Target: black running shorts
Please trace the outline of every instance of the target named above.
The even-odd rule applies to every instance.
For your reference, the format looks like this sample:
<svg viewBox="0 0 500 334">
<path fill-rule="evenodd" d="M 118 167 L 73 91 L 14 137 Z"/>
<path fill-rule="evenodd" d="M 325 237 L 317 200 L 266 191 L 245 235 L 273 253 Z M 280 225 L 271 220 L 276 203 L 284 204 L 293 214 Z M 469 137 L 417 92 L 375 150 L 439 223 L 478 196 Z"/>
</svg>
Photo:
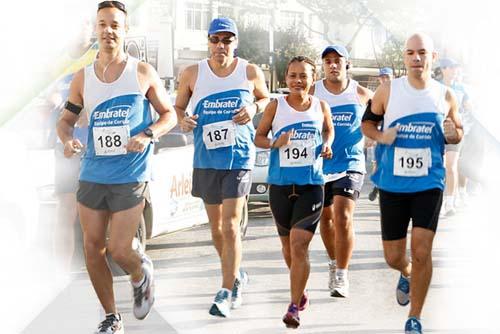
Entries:
<svg viewBox="0 0 500 334">
<path fill-rule="evenodd" d="M 323 186 L 319 185 L 270 185 L 269 192 L 269 201 L 271 210 L 280 236 L 289 236 L 291 228 L 297 228 L 309 231 L 314 234 L 321 215 L 323 198 L 324 194 Z"/>
<path fill-rule="evenodd" d="M 412 227 L 418 227 L 430 230 L 435 232 L 437 228 L 439 215 L 443 198 L 443 191 L 437 188 L 420 192 L 412 193 L 397 193 L 389 192 L 379 189 L 379 197 L 381 216 L 382 240 L 399 240 L 406 237 L 410 219 L 412 220 Z"/>
<path fill-rule="evenodd" d="M 334 196 L 338 196 L 337 195 L 349 198 L 356 201 L 361 191 L 363 185 L 364 177 L 363 173 L 355 172 L 347 172 L 347 175 L 339 179 L 325 183 L 324 207 L 328 207 L 334 203 Z"/>
<path fill-rule="evenodd" d="M 96 210 L 105 210 L 113 212 L 121 211 L 135 207 L 144 200 L 150 202 L 149 187 L 147 182 L 140 182 L 121 184 L 101 184 L 83 181 L 80 181 L 77 193 L 77 201 L 87 207 Z"/>
<path fill-rule="evenodd" d="M 193 171 L 193 177 L 192 196 L 201 198 L 205 203 L 210 205 L 217 204 L 222 204 L 223 199 L 238 198 L 243 197 L 249 194 L 251 186 L 251 171 L 238 169 L 234 170 L 199 169 L 196 167 Z"/>
</svg>

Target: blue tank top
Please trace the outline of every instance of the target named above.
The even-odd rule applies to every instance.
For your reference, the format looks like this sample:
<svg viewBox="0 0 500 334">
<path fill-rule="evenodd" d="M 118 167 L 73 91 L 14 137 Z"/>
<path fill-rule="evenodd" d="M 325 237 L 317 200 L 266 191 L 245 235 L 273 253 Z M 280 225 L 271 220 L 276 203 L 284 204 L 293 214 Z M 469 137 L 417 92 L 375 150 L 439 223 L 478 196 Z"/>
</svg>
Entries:
<svg viewBox="0 0 500 334">
<path fill-rule="evenodd" d="M 253 104 L 253 83 L 247 79 L 246 70 L 248 61 L 237 57 L 237 64 L 233 72 L 228 77 L 217 77 L 209 67 L 207 59 L 200 61 L 198 65 L 198 75 L 191 100 L 194 115 L 198 115 L 197 126 L 193 131 L 194 139 L 194 168 L 223 170 L 244 169 L 252 169 L 255 161 L 255 147 L 253 143 L 255 132 L 252 122 L 243 125 L 239 125 L 232 121 L 232 118 L 241 107 Z"/>
<path fill-rule="evenodd" d="M 283 96 L 278 98 L 277 109 L 272 124 L 273 141 L 275 140 L 284 132 L 294 129 L 294 135 L 291 140 L 291 144 L 278 148 L 272 149 L 270 155 L 270 162 L 267 182 L 270 184 L 281 185 L 323 185 L 324 182 L 322 170 L 323 160 L 320 156 L 322 145 L 322 131 L 324 118 L 319 99 L 311 95 L 311 104 L 309 109 L 305 111 L 298 111 L 292 108 Z"/>
<path fill-rule="evenodd" d="M 443 159 L 444 151 L 444 137 L 443 122 L 449 109 L 446 99 L 447 88 L 435 80 L 431 81 L 428 88 L 421 90 L 414 89 L 409 83 L 407 77 L 402 77 L 392 81 L 389 100 L 384 116 L 383 126 L 382 130 L 399 125 L 398 136 L 392 145 L 377 144 L 377 169 L 372 178 L 373 182 L 382 190 L 393 192 L 409 193 L 423 191 L 435 188 L 444 189 L 445 181 L 445 171 Z"/>
<path fill-rule="evenodd" d="M 323 164 L 323 172 L 326 176 L 329 174 L 337 174 L 350 171 L 365 173 L 365 160 L 363 151 L 364 145 L 363 136 L 361 130 L 361 120 L 365 107 L 360 101 L 357 91 L 358 83 L 351 79 L 346 89 L 341 93 L 337 95 L 333 94 L 326 89 L 323 80 L 316 82 L 314 95 L 320 99 L 325 101 L 330 105 L 332 116 L 332 120 L 335 132 L 335 137 L 332 146 L 332 151 L 333 155 L 332 159 L 325 160 Z"/>
<path fill-rule="evenodd" d="M 87 66 L 85 70 L 84 97 L 84 107 L 89 116 L 88 145 L 81 164 L 80 180 L 85 181 L 104 184 L 119 184 L 150 181 L 151 177 L 151 169 L 149 159 L 153 152 L 153 147 L 152 143 L 142 153 L 127 153 L 126 146 L 128 139 L 140 133 L 146 128 L 152 124 L 152 117 L 149 102 L 141 91 L 137 76 L 137 69 L 139 60 L 129 56 L 125 69 L 118 79 L 111 83 L 104 83 L 96 77 L 93 65 Z"/>
</svg>

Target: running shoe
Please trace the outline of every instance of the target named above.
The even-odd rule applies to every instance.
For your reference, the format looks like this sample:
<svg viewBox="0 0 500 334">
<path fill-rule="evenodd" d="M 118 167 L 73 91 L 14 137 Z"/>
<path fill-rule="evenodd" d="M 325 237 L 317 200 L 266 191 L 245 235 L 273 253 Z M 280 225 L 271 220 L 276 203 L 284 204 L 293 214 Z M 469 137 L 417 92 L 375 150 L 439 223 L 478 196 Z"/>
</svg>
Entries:
<svg viewBox="0 0 500 334">
<path fill-rule="evenodd" d="M 335 284 L 333 290 L 331 294 L 332 297 L 336 297 L 345 298 L 349 297 L 349 282 L 347 278 L 343 278 L 337 277 L 335 280 Z"/>
<path fill-rule="evenodd" d="M 406 321 L 405 328 L 405 334 L 422 334 L 422 326 L 420 322 L 420 320 L 415 317 L 411 317 Z"/>
<path fill-rule="evenodd" d="M 133 311 L 134 315 L 137 319 L 142 320 L 146 318 L 150 311 L 155 301 L 154 292 L 153 268 L 153 264 L 150 258 L 146 254 L 142 254 L 142 266 L 143 273 L 145 278 L 142 284 L 138 287 L 133 286 L 134 302 L 133 307 Z"/>
<path fill-rule="evenodd" d="M 95 334 L 124 334 L 122 319 L 120 314 L 107 314 L 105 320 L 104 320 L 99 324 Z"/>
<path fill-rule="evenodd" d="M 230 317 L 230 305 L 231 303 L 229 294 L 229 290 L 224 289 L 220 289 L 222 290 L 219 290 L 215 297 L 214 301 L 209 311 L 210 314 L 214 316 L 223 317 L 227 318 Z"/>
<path fill-rule="evenodd" d="M 401 274 L 400 275 L 396 291 L 396 295 L 397 301 L 399 305 L 404 306 L 408 305 L 410 301 L 410 279 L 405 277 Z"/>
<path fill-rule="evenodd" d="M 308 294 L 306 290 L 304 290 L 303 294 L 300 301 L 298 308 L 299 311 L 303 311 L 309 306 L 310 300 L 308 296 Z"/>
<path fill-rule="evenodd" d="M 240 277 L 235 279 L 235 281 L 232 289 L 231 300 L 232 301 L 231 306 L 232 309 L 236 309 L 240 307 L 243 303 L 242 292 L 248 283 L 249 279 L 247 272 L 244 271 L 240 269 Z"/>
<path fill-rule="evenodd" d="M 368 199 L 371 201 L 375 201 L 377 197 L 378 193 L 378 189 L 377 187 L 373 187 L 373 188 L 370 193 L 369 192 Z"/>
<path fill-rule="evenodd" d="M 285 323 L 287 328 L 297 328 L 300 324 L 299 311 L 297 305 L 293 303 L 290 303 L 287 312 L 283 318 L 283 322 Z"/>
</svg>

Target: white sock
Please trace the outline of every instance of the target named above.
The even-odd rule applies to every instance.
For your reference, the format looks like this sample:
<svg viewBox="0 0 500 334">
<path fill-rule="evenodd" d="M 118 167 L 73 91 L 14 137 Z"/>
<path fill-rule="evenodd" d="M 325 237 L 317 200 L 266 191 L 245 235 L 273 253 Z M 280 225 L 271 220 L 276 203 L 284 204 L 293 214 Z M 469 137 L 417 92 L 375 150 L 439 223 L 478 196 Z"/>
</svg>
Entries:
<svg viewBox="0 0 500 334">
<path fill-rule="evenodd" d="M 341 269 L 337 268 L 336 271 L 336 278 L 339 279 L 347 279 L 348 270 L 347 268 L 345 269 Z"/>
<path fill-rule="evenodd" d="M 146 280 L 146 276 L 143 272 L 143 278 L 138 282 L 131 281 L 133 287 L 137 288 L 141 286 L 142 286 L 142 285 L 145 281 Z"/>
<path fill-rule="evenodd" d="M 336 259 L 330 259 L 329 261 L 329 265 L 336 267 Z"/>
<path fill-rule="evenodd" d="M 466 194 L 466 187 L 459 187 L 459 194 L 464 195 Z"/>
</svg>

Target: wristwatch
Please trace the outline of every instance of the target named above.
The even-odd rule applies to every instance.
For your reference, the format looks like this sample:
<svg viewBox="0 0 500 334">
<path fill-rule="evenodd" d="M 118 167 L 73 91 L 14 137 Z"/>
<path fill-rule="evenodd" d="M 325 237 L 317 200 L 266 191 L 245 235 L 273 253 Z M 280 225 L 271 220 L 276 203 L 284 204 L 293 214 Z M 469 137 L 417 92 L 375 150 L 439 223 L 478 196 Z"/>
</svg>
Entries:
<svg viewBox="0 0 500 334">
<path fill-rule="evenodd" d="M 147 127 L 149 128 L 144 129 L 143 132 L 145 135 L 152 139 L 153 139 L 154 135 L 152 130 L 150 129 L 152 128 Z"/>
</svg>

